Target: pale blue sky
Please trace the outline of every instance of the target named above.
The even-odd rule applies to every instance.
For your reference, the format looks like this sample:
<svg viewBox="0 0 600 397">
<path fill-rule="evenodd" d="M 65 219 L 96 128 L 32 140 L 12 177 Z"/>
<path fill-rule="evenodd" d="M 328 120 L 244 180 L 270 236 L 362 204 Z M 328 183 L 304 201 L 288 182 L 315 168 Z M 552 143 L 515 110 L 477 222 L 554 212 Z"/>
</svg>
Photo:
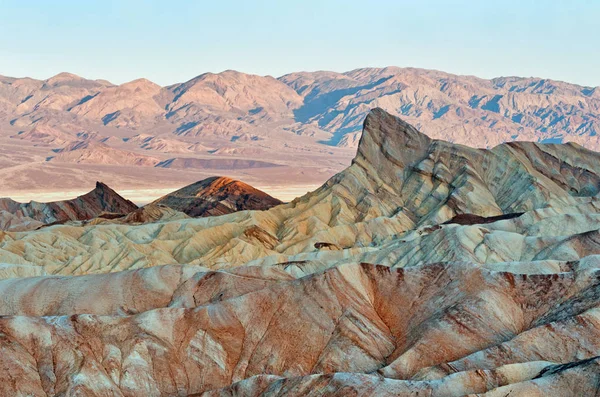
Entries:
<svg viewBox="0 0 600 397">
<path fill-rule="evenodd" d="M 544 77 L 592 86 L 600 85 L 600 0 L 543 1 L 521 0 L 482 1 L 382 1 L 314 1 L 188 1 L 0 0 L 0 74 L 19 77 L 47 78 L 62 71 L 68 71 L 89 78 L 105 78 L 117 84 L 143 76 L 162 85 L 184 81 L 204 72 L 231 69 L 276 77 L 292 71 L 332 70 L 344 71 L 367 66 L 413 66 L 487 77 L 512 75 Z"/>
</svg>

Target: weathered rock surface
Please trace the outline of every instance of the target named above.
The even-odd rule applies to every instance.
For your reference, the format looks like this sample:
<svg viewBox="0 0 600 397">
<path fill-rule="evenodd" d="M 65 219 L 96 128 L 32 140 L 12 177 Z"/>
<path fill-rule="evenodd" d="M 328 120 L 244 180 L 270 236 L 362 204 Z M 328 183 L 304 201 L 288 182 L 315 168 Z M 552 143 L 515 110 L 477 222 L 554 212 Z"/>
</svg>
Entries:
<svg viewBox="0 0 600 397">
<path fill-rule="evenodd" d="M 56 225 L 29 232 L 4 232 L 0 234 L 0 354 L 1 395 L 188 396 L 330 395 L 335 396 L 452 396 L 475 395 L 498 396 L 595 395 L 599 381 L 600 327 L 600 156 L 575 144 L 510 143 L 484 150 L 434 140 L 378 108 L 367 116 L 357 155 L 352 165 L 313 193 L 266 211 L 243 211 L 216 217 L 194 218 L 163 217 L 162 207 L 148 207 L 147 223 L 134 224 L 118 219 L 95 220 L 86 226 Z"/>
<path fill-rule="evenodd" d="M 35 313 L 95 311 L 109 316 L 86 314 L 57 317 L 0 317 L 0 327 L 6 336 L 0 361 L 7 370 L 20 376 L 0 386 L 5 395 L 24 393 L 59 395 L 67 392 L 87 394 L 173 395 L 197 393 L 239 382 L 251 396 L 261 384 L 243 379 L 269 374 L 279 376 L 266 384 L 294 395 L 304 395 L 309 388 L 327 388 L 331 376 L 294 379 L 312 374 L 351 373 L 378 373 L 378 377 L 335 374 L 335 383 L 349 392 L 357 386 L 361 396 L 376 392 L 413 394 L 418 391 L 450 396 L 484 392 L 514 384 L 528 390 L 536 387 L 526 383 L 556 374 L 558 364 L 574 363 L 559 372 L 572 380 L 557 390 L 584 391 L 594 387 L 598 364 L 593 360 L 574 371 L 578 361 L 595 358 L 599 348 L 597 271 L 578 270 L 557 274 L 529 275 L 492 271 L 470 264 L 451 263 L 395 269 L 373 265 L 345 265 L 297 280 L 250 277 L 211 272 L 186 283 L 194 285 L 175 300 L 173 291 L 184 273 L 173 268 L 143 270 L 171 273 L 170 286 L 155 282 L 145 285 L 144 301 L 135 299 L 137 285 L 110 299 L 100 291 L 118 290 L 137 278 L 132 272 L 64 279 L 48 278 L 44 287 L 51 293 L 48 307 L 24 305 L 21 296 L 11 297 L 12 308 Z M 22 283 L 25 291 L 39 291 L 41 279 L 6 280 L 0 286 L 5 292 L 16 291 Z M 85 296 L 85 283 L 98 282 L 97 295 Z M 133 316 L 123 312 L 162 307 Z M 65 295 L 65 291 L 86 297 L 79 302 Z"/>
<path fill-rule="evenodd" d="M 225 177 L 211 177 L 185 187 L 158 199 L 153 203 L 169 207 L 193 217 L 201 217 L 222 215 L 244 210 L 266 210 L 283 202 L 245 183 Z"/>
<path fill-rule="evenodd" d="M 45 224 L 60 223 L 75 220 L 85 220 L 93 218 L 104 212 L 108 212 L 120 214 L 126 214 L 138 208 L 135 204 L 119 195 L 105 184 L 97 181 L 95 189 L 84 195 L 71 200 L 43 203 L 35 202 L 19 203 L 7 198 L 0 198 L 0 219 L 5 219 L 2 230 L 15 230 L 36 228 Z"/>
</svg>

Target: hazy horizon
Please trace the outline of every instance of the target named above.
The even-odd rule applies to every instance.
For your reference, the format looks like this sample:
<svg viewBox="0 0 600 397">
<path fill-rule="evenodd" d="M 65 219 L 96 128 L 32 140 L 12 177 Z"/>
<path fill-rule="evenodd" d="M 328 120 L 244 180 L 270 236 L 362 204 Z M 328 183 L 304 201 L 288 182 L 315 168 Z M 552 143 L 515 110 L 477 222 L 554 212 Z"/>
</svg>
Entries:
<svg viewBox="0 0 600 397">
<path fill-rule="evenodd" d="M 470 1 L 417 3 L 405 1 L 377 1 L 366 6 L 361 2 L 311 1 L 295 4 L 264 1 L 256 3 L 233 1 L 227 4 L 171 2 L 168 7 L 157 1 L 104 1 L 47 3 L 39 0 L 25 3 L 14 1 L 0 1 L 0 33 L 12 39 L 0 42 L 0 56 L 3 60 L 1 75 L 44 79 L 62 72 L 69 72 L 91 79 L 105 79 L 117 84 L 143 77 L 163 86 L 187 80 L 202 73 L 232 69 L 246 73 L 278 77 L 290 72 L 324 70 L 339 72 L 357 68 L 393 66 L 432 69 L 460 75 L 471 75 L 483 78 L 506 76 L 537 77 L 569 82 L 584 86 L 600 86 L 600 79 L 595 66 L 600 64 L 600 54 L 595 49 L 595 27 L 600 17 L 600 3 L 577 1 L 566 4 L 558 1 L 506 1 L 500 9 L 495 4 Z"/>
</svg>

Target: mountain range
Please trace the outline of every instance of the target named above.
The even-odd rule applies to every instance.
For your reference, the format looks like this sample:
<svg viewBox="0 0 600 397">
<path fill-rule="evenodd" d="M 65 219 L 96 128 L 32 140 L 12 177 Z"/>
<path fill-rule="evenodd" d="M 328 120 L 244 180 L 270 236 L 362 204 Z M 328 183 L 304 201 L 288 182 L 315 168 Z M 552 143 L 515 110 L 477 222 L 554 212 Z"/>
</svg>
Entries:
<svg viewBox="0 0 600 397">
<path fill-rule="evenodd" d="M 0 232 L 0 366 L 0 395 L 30 396 L 67 395 L 104 396 L 418 396 L 595 396 L 600 378 L 600 154 L 575 143 L 507 142 L 488 149 L 474 148 L 430 137 L 398 117 L 376 107 L 364 118 L 362 134 L 352 163 L 313 192 L 266 210 L 245 210 L 218 216 L 191 218 L 185 215 L 142 219 L 137 223 L 115 220 L 54 225 L 26 232 Z M 190 200 L 216 181 L 212 179 L 175 195 Z M 155 203 L 147 206 L 149 215 L 158 209 Z"/>
<path fill-rule="evenodd" d="M 28 189 L 51 190 L 88 188 L 90 173 L 97 180 L 113 179 L 115 187 L 153 187 L 157 184 L 179 187 L 215 174 L 214 169 L 229 170 L 231 175 L 260 186 L 268 184 L 309 184 L 320 183 L 349 165 L 360 138 L 362 121 L 372 108 L 379 107 L 409 122 L 433 138 L 484 148 L 515 140 L 539 142 L 575 142 L 593 150 L 600 149 L 600 89 L 539 78 L 502 77 L 489 80 L 422 69 L 388 67 L 358 69 L 344 73 L 328 72 L 298 72 L 279 77 L 249 75 L 231 70 L 216 74 L 205 73 L 186 82 L 163 87 L 143 78 L 117 86 L 105 80 L 90 80 L 65 72 L 46 80 L 0 77 L 0 140 L 2 154 L 0 180 L 5 191 L 12 193 Z"/>
</svg>

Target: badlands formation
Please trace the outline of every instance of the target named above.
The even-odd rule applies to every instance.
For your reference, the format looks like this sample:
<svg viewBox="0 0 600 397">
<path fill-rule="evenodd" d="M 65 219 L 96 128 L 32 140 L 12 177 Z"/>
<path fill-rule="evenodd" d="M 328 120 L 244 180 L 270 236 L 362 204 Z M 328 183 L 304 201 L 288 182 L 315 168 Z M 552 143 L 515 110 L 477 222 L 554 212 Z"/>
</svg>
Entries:
<svg viewBox="0 0 600 397">
<path fill-rule="evenodd" d="M 139 208 L 135 204 L 119 195 L 105 184 L 97 181 L 95 189 L 84 195 L 71 200 L 46 203 L 35 202 L 19 203 L 7 198 L 0 198 L 0 230 L 8 230 L 12 231 L 34 229 L 45 225 L 70 221 L 85 220 L 96 217 L 106 212 L 120 215 L 124 215 Z"/>
<path fill-rule="evenodd" d="M 0 196 L 18 196 L 25 190 L 35 190 L 33 198 L 40 200 L 40 194 L 89 190 L 94 180 L 110 181 L 114 189 L 178 188 L 213 175 L 226 174 L 261 188 L 318 185 L 350 165 L 360 138 L 362 123 L 370 109 L 379 107 L 405 120 L 432 138 L 488 149 L 509 140 L 555 143 L 573 141 L 593 150 L 600 150 L 600 90 L 547 79 L 504 77 L 489 80 L 422 69 L 388 67 L 358 69 L 344 73 L 326 72 L 297 72 L 277 78 L 251 75 L 229 70 L 218 74 L 206 73 L 185 82 L 163 87 L 144 79 L 116 85 L 104 80 L 91 80 L 65 73 L 43 80 L 23 78 L 0 77 Z"/>
<path fill-rule="evenodd" d="M 269 195 L 242 182 L 225 177 L 212 177 L 190 185 L 157 199 L 154 204 L 163 205 L 193 217 L 199 217 L 223 215 L 243 210 L 266 210 L 283 202 Z"/>
<path fill-rule="evenodd" d="M 475 149 L 427 137 L 407 123 L 377 108 L 367 115 L 357 153 L 351 165 L 312 193 L 265 211 L 243 211 L 215 217 L 183 217 L 141 224 L 113 223 L 54 225 L 29 232 L 0 232 L 0 366 L 0 396 L 400 396 L 596 396 L 600 377 L 600 155 L 575 144 L 505 143 L 489 149 Z"/>
<path fill-rule="evenodd" d="M 21 231 L 38 229 L 45 226 L 60 224 L 82 225 L 106 223 L 119 224 L 145 223 L 161 220 L 170 220 L 221 215 L 244 210 L 266 210 L 283 202 L 242 182 L 225 177 L 211 177 L 170 193 L 151 203 L 140 208 L 130 201 L 125 199 L 105 184 L 97 181 L 95 190 L 74 199 L 45 203 L 32 201 L 28 203 L 19 203 L 9 198 L 0 198 L 0 231 Z"/>
</svg>

